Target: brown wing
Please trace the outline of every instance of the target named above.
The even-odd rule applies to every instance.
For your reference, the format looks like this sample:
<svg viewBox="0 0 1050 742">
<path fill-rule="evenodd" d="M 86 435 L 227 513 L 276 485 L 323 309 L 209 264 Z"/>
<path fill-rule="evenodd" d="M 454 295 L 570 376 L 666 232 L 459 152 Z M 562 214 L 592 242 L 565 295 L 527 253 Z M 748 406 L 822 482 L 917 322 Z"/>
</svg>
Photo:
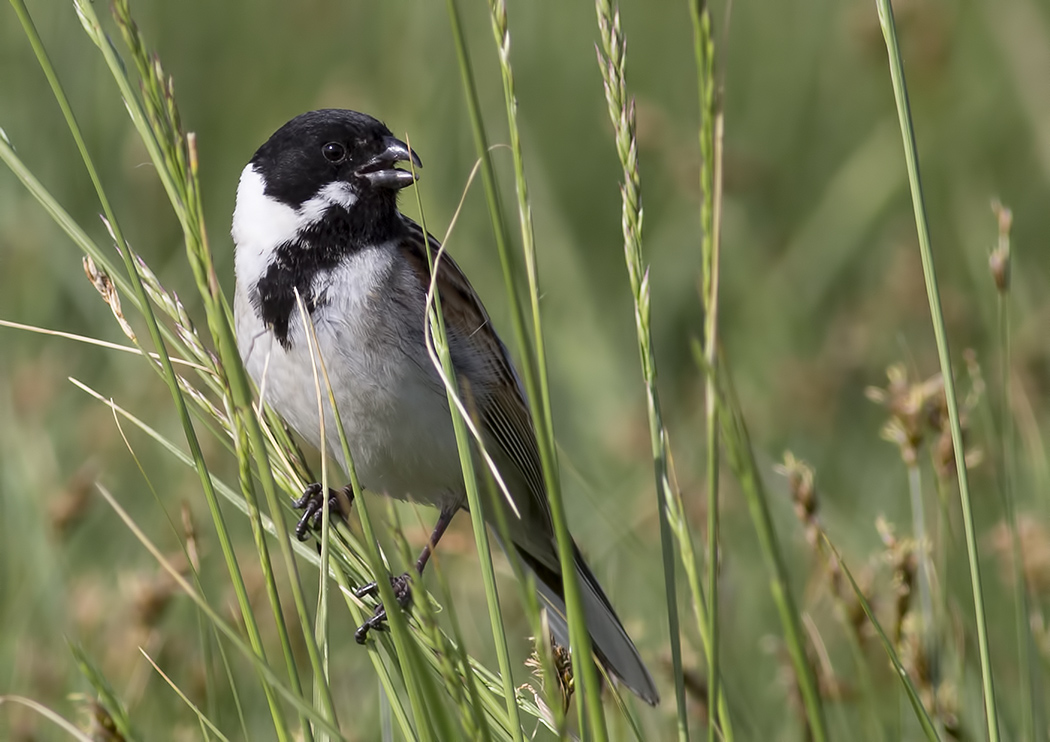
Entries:
<svg viewBox="0 0 1050 742">
<path fill-rule="evenodd" d="M 424 286 L 429 286 L 430 272 L 424 245 L 429 248 L 432 260 L 438 267 L 438 292 L 457 374 L 470 383 L 478 405 L 482 426 L 489 439 L 487 445 L 496 444 L 505 458 L 511 462 L 528 488 L 529 503 L 518 503 L 522 517 L 528 520 L 539 517 L 548 534 L 554 534 L 544 486 L 537 443 L 523 388 L 506 348 L 496 333 L 481 301 L 460 268 L 446 252 L 439 256 L 440 243 L 430 235 L 425 236 L 421 227 L 410 219 L 402 216 L 410 237 L 401 246 L 407 262 L 419 276 Z"/>
</svg>

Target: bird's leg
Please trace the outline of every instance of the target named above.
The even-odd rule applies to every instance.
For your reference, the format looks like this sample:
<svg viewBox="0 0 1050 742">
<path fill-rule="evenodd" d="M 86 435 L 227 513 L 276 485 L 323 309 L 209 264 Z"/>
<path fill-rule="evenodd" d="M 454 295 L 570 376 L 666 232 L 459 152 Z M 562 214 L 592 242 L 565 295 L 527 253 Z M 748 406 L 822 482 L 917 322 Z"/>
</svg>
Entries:
<svg viewBox="0 0 1050 742">
<path fill-rule="evenodd" d="M 458 506 L 450 506 L 442 509 L 437 522 L 427 543 L 423 548 L 415 564 L 416 574 L 421 576 L 433 551 L 458 510 Z M 358 628 L 355 633 L 355 639 L 360 644 L 364 644 L 369 630 L 385 630 L 387 615 L 384 605 L 380 603 L 376 608 L 373 616 Z M 407 572 L 399 576 L 391 578 L 391 585 L 398 603 L 403 609 L 408 608 L 411 602 L 411 577 Z M 355 596 L 359 598 L 376 594 L 378 589 L 376 582 L 372 582 L 354 591 Z"/>
<path fill-rule="evenodd" d="M 322 496 L 323 489 L 321 484 L 313 483 L 308 486 L 301 497 L 293 503 L 293 507 L 303 513 L 295 528 L 295 534 L 300 541 L 304 541 L 309 537 L 309 531 L 320 532 L 322 524 L 324 500 Z M 348 485 L 338 490 L 328 489 L 328 501 L 331 514 L 340 517 L 345 523 L 354 497 L 352 487 Z"/>
</svg>

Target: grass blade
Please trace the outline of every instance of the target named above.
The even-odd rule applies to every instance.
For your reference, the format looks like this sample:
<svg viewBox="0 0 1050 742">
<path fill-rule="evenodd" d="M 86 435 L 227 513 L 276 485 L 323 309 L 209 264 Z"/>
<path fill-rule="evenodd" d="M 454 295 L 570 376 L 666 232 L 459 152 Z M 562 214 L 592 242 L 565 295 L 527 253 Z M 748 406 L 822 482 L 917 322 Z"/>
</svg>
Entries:
<svg viewBox="0 0 1050 742">
<path fill-rule="evenodd" d="M 927 295 L 936 342 L 951 430 L 974 605 L 987 730 L 990 742 L 999 742 L 999 727 L 992 672 L 978 550 L 956 391 L 949 346 L 935 270 L 919 170 L 918 157 L 901 54 L 897 39 L 893 11 L 889 0 L 875 0 L 888 54 L 891 78 L 902 136 Z"/>
<path fill-rule="evenodd" d="M 822 701 L 813 671 L 808 660 L 799 614 L 792 594 L 787 570 L 769 509 L 768 498 L 757 467 L 746 424 L 727 369 L 723 368 L 719 373 L 722 384 L 719 396 L 720 409 L 719 414 L 727 461 L 738 481 L 745 497 L 770 578 L 770 588 L 779 616 L 809 725 L 809 730 L 815 740 L 823 742 L 828 739 Z M 709 374 L 703 355 L 696 359 L 701 367 Z M 725 367 L 726 362 L 720 353 L 719 363 Z"/>
<path fill-rule="evenodd" d="M 546 426 L 548 439 L 554 441 L 553 420 L 539 300 L 540 294 L 537 259 L 531 209 L 519 129 L 513 71 L 510 59 L 511 39 L 505 0 L 489 0 L 492 28 L 500 63 L 508 125 L 509 143 L 512 154 L 523 253 L 529 290 L 528 294 L 532 325 L 537 341 L 535 345 L 537 378 L 540 395 L 538 406 L 541 414 L 533 419 Z M 548 695 L 547 702 L 559 724 L 563 715 L 561 704 L 554 701 L 558 686 L 550 644 L 546 639 L 541 623 L 533 575 L 525 572 L 515 552 L 507 554 L 514 570 L 535 639 L 536 654 L 540 661 L 544 678 L 543 686 Z M 507 526 L 502 509 L 497 509 L 498 530 L 504 543 L 511 543 Z M 495 497 L 496 493 L 494 482 L 489 492 Z"/>
<path fill-rule="evenodd" d="M 902 664 L 895 650 L 892 642 L 878 621 L 870 604 L 838 552 L 825 533 L 821 532 L 821 536 L 829 550 L 847 578 L 853 591 L 869 622 L 875 629 L 895 671 L 901 682 L 918 720 L 928 740 L 935 742 L 940 740 L 933 722 L 929 716 L 915 687 Z"/>
<path fill-rule="evenodd" d="M 225 742 L 230 742 L 215 725 L 185 694 L 174 682 L 157 664 L 146 652 L 141 646 L 140 651 L 145 658 L 154 669 L 169 686 L 191 710 L 195 713 L 200 722 L 213 732 L 217 737 Z"/>
<path fill-rule="evenodd" d="M 133 534 L 168 574 L 207 616 L 210 620 L 257 669 L 264 678 L 267 685 L 320 727 L 339 739 L 344 739 L 339 731 L 325 719 L 317 715 L 311 705 L 299 694 L 295 693 L 285 686 L 274 670 L 241 638 L 236 628 L 229 625 L 219 614 L 190 584 L 152 542 L 106 488 L 96 483 L 96 489 L 113 509 Z"/>
<path fill-rule="evenodd" d="M 129 742 L 140 739 L 133 729 L 124 705 L 118 698 L 109 682 L 88 657 L 84 650 L 78 645 L 70 643 L 69 648 L 80 671 L 98 695 L 98 702 L 105 711 L 118 733 Z"/>
<path fill-rule="evenodd" d="M 648 269 L 642 263 L 642 209 L 635 129 L 635 105 L 627 96 L 625 72 L 626 43 L 620 27 L 619 9 L 614 11 L 607 0 L 596 0 L 596 10 L 602 46 L 598 53 L 610 118 L 614 128 L 617 151 L 622 168 L 623 182 L 621 186 L 624 254 L 635 310 L 636 330 L 645 387 L 663 563 L 665 596 L 674 676 L 677 717 L 677 738 L 685 742 L 689 737 L 678 611 L 674 547 L 669 514 L 681 512 L 670 481 L 668 436 L 662 418 L 650 324 L 650 289 Z"/>
<path fill-rule="evenodd" d="M 315 359 L 320 372 L 318 379 L 324 381 L 326 395 L 332 411 L 356 506 L 365 538 L 365 552 L 375 579 L 382 604 L 391 607 L 386 613 L 396 658 L 400 665 L 416 723 L 415 734 L 425 741 L 435 739 L 434 720 L 428 712 L 427 693 L 424 686 L 430 675 L 425 671 L 419 672 L 420 659 L 417 646 L 411 641 L 406 617 L 398 607 L 398 603 L 389 580 L 387 567 L 381 553 L 356 470 L 329 378 L 325 361 L 317 345 L 313 324 L 302 303 L 301 297 L 297 297 L 305 334 L 309 341 L 311 359 Z"/>
<path fill-rule="evenodd" d="M 693 31 L 701 119 L 699 133 L 701 156 L 700 179 L 701 192 L 702 270 L 701 295 L 705 317 L 703 352 L 709 373 L 705 375 L 705 393 L 707 500 L 708 513 L 707 590 L 706 620 L 708 637 L 705 643 L 708 668 L 708 741 L 715 742 L 719 727 L 727 741 L 734 737 L 720 683 L 719 652 L 718 563 L 720 526 L 717 373 L 720 239 L 722 176 L 722 128 L 724 120 L 717 101 L 711 12 L 706 0 L 692 0 L 689 4 Z M 694 588 L 693 603 L 699 603 L 699 596 Z"/>
<path fill-rule="evenodd" d="M 215 500 L 210 476 L 171 362 L 165 347 L 162 334 L 131 253 L 123 237 L 70 105 L 27 10 L 22 0 L 10 0 L 46 75 L 76 143 L 123 258 L 132 289 L 158 355 L 178 416 L 182 423 L 213 517 L 237 593 L 239 605 L 255 651 L 264 658 L 262 645 L 232 547 Z M 101 51 L 122 88 L 129 111 L 134 111 L 136 98 L 130 88 L 122 68 L 89 3 L 78 2 L 76 7 L 85 28 Z M 279 739 L 288 740 L 287 728 L 281 709 L 265 682 L 264 687 Z M 153 140 L 151 132 L 145 139 Z"/>
<path fill-rule="evenodd" d="M 532 346 L 518 296 L 508 238 L 479 104 L 468 50 L 462 32 L 456 0 L 447 0 L 447 8 L 474 136 L 477 154 L 482 164 L 482 177 L 497 248 L 499 252 L 515 335 L 521 352 L 521 370 L 536 436 L 559 552 L 577 692 L 582 695 L 584 702 L 581 706 L 581 729 L 586 729 L 598 741 L 608 738 L 602 711 L 597 671 L 591 659 L 592 651 L 590 637 L 585 624 L 580 591 L 576 576 L 573 550 L 560 489 L 555 450 L 550 432 L 553 428 L 549 407 L 545 409 L 541 401 L 543 397 L 536 379 Z M 590 725 L 583 725 L 583 709 Z M 542 343 L 542 336 L 536 334 L 535 343 Z"/>
<path fill-rule="evenodd" d="M 429 355 L 444 382 L 457 443 L 473 531 L 481 568 L 488 612 L 501 675 L 509 720 L 516 742 L 522 742 L 522 731 L 517 704 L 506 636 L 504 628 L 485 520 L 482 514 L 486 511 L 481 502 L 473 460 L 471 440 L 457 399 L 459 389 L 464 388 L 469 396 L 470 390 L 466 382 L 461 387 L 452 363 L 451 350 L 446 330 L 438 285 L 440 254 L 435 258 L 428 249 L 426 253 L 431 279 L 427 292 L 425 338 Z M 429 234 L 420 201 L 421 225 L 425 236 Z M 468 404 L 472 406 L 472 400 L 468 398 Z M 416 193 L 420 199 L 418 187 Z"/>
<path fill-rule="evenodd" d="M 47 707 L 31 699 L 16 695 L 6 695 L 0 695 L 0 706 L 5 703 L 21 705 L 32 710 L 53 723 L 79 742 L 96 742 L 93 738 L 81 732 L 74 724 Z"/>
</svg>

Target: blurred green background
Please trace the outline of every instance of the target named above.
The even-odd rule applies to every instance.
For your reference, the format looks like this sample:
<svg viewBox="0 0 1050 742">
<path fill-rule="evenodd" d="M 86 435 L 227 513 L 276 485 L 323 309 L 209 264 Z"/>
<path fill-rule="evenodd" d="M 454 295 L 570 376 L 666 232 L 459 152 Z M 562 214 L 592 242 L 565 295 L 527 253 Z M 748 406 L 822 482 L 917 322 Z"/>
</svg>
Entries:
<svg viewBox="0 0 1050 742">
<path fill-rule="evenodd" d="M 867 385 L 885 385 L 885 367 L 902 361 L 918 379 L 938 370 L 886 58 L 873 2 L 850 0 L 776 0 L 714 7 L 726 120 L 721 329 L 762 469 L 769 474 L 776 522 L 805 609 L 819 610 L 813 559 L 772 465 L 788 447 L 817 468 L 823 521 L 852 564 L 877 567 L 879 513 L 909 533 L 907 482 L 897 449 L 878 437 L 887 413 L 864 396 Z M 177 542 L 107 410 L 66 381 L 74 375 L 181 442 L 166 387 L 136 357 L 0 327 L 0 692 L 27 695 L 76 717 L 78 704 L 66 694 L 86 690 L 64 642 L 81 642 L 131 707 L 132 716 L 161 738 L 195 738 L 196 722 L 138 654 L 140 644 L 191 692 L 202 683 L 195 611 L 159 577 L 159 569 L 111 511 L 89 495 L 94 479 L 104 482 L 160 544 L 175 551 Z M 537 235 L 556 422 L 572 529 L 655 674 L 666 701 L 655 716 L 673 717 L 666 618 L 660 615 L 662 583 L 647 422 L 620 231 L 619 170 L 595 53 L 598 26 L 588 2 L 513 2 L 509 6 L 520 120 Z M 992 390 L 998 389 L 995 292 L 986 265 L 997 229 L 989 203 L 995 196 L 1014 210 L 1013 359 L 1022 441 L 1017 492 L 1040 529 L 1048 514 L 1040 437 L 1047 425 L 1050 201 L 1050 8 L 1035 0 L 904 0 L 896 5 L 918 137 L 934 247 L 955 362 L 971 347 Z M 475 158 L 445 7 L 436 2 L 137 1 L 131 9 L 174 82 L 185 128 L 197 133 L 211 242 L 227 292 L 232 288 L 232 246 L 228 233 L 237 177 L 257 146 L 291 116 L 318 107 L 348 107 L 374 114 L 411 141 L 425 163 L 419 186 L 431 231 L 444 234 Z M 655 343 L 678 480 L 700 537 L 704 525 L 702 382 L 689 349 L 701 326 L 696 76 L 687 2 L 626 0 L 620 4 L 628 46 L 628 85 L 637 99 L 646 255 L 651 265 Z M 202 321 L 176 221 L 101 57 L 82 32 L 71 3 L 29 2 L 130 242 Z M 745 508 L 727 476 L 723 544 L 724 669 L 743 739 L 801 739 L 780 670 L 779 629 Z M 79 253 L 7 169 L 0 169 L 0 318 L 122 342 L 123 335 L 81 270 Z M 108 244 L 91 183 L 13 11 L 0 7 L 0 124 L 27 165 L 100 244 Z M 1003 517 L 994 475 L 999 445 L 987 427 L 975 426 L 970 442 L 985 453 L 974 480 L 1001 700 L 1010 714 L 1017 681 L 1010 586 L 1001 580 L 990 534 Z M 448 244 L 509 341 L 508 313 L 481 188 L 474 187 Z M 197 518 L 207 579 L 219 597 L 226 580 L 195 475 L 132 431 L 129 439 L 173 520 L 185 502 Z M 350 640 L 349 617 L 337 609 L 333 684 L 338 705 L 357 709 L 361 739 L 374 739 L 378 728 L 377 690 L 367 658 Z M 470 525 L 463 517 L 441 546 L 473 650 L 491 659 Z M 491 142 L 506 142 L 504 103 L 486 3 L 461 3 Z M 56 734 L 35 716 L 0 706 L 0 739 L 46 739 Z M 960 621 L 973 624 L 959 528 L 951 583 Z M 978 737 L 983 723 L 973 673 L 958 692 L 962 726 Z M 507 213 L 514 217 L 510 152 L 496 151 Z M 227 455 L 215 444 L 206 454 L 228 481 L 236 481 Z M 687 665 L 702 671 L 699 643 L 687 635 Z M 510 634 L 524 648 L 524 620 Z M 416 215 L 414 194 L 402 206 Z M 246 523 L 230 518 L 246 540 Z"/>
</svg>

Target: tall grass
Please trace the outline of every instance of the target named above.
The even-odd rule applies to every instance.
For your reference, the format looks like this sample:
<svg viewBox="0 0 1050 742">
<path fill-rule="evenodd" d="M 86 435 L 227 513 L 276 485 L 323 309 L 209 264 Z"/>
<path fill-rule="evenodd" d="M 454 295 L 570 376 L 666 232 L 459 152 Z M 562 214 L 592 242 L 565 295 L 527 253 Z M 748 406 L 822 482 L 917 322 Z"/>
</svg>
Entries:
<svg viewBox="0 0 1050 742">
<path fill-rule="evenodd" d="M 628 99 L 626 84 L 626 43 L 621 29 L 619 12 L 608 1 L 597 0 L 596 7 L 601 45 L 598 56 L 623 177 L 621 187 L 622 205 L 621 214 L 625 259 L 632 294 L 649 423 L 650 444 L 654 465 L 655 486 L 663 561 L 666 608 L 669 624 L 679 740 L 689 739 L 680 638 L 674 546 L 670 521 L 671 513 L 681 512 L 681 504 L 672 491 L 670 476 L 670 457 L 667 432 L 663 424 L 654 352 L 652 347 L 650 290 L 648 272 L 643 263 L 642 250 L 642 210 L 634 102 Z"/>
<path fill-rule="evenodd" d="M 723 140 L 735 123 L 726 116 L 713 10 L 702 0 L 687 0 L 696 77 L 699 159 L 694 162 L 671 128 L 654 120 L 627 80 L 627 41 L 636 19 L 608 0 L 596 0 L 596 51 L 612 133 L 606 159 L 617 167 L 624 263 L 604 249 L 588 270 L 625 266 L 644 403 L 642 458 L 652 469 L 652 495 L 644 509 L 658 533 L 662 571 L 637 602 L 614 600 L 662 685 L 674 690 L 652 711 L 603 679 L 592 657 L 574 566 L 567 492 L 554 420 L 558 388 L 551 342 L 558 329 L 544 302 L 547 253 L 533 224 L 533 193 L 548 194 L 525 176 L 532 118 L 520 110 L 511 28 L 517 13 L 502 0 L 470 5 L 447 0 L 448 47 L 458 69 L 493 244 L 552 512 L 565 586 L 571 657 L 554 648 L 529 575 L 513 552 L 505 564 L 493 555 L 482 511 L 498 515 L 491 531 L 510 544 L 502 509 L 484 498 L 503 498 L 498 473 L 476 464 L 489 460 L 471 396 L 452 367 L 438 292 L 431 286 L 426 323 L 427 346 L 446 386 L 473 527 L 468 568 L 456 568 L 444 547 L 430 561 L 430 589 L 412 574 L 412 610 L 399 611 L 388 576 L 412 560 L 402 524 L 406 513 L 363 494 L 337 412 L 337 440 L 321 446 L 321 487 L 340 484 L 327 452 L 341 449 L 354 498 L 352 526 L 323 509 L 319 548 L 290 537 L 291 502 L 315 476 L 286 427 L 257 397 L 238 357 L 228 304 L 205 224 L 201 151 L 182 123 L 174 86 L 123 0 L 113 3 L 113 27 L 89 3 L 76 0 L 75 11 L 116 86 L 176 223 L 197 294 L 190 307 L 129 244 L 116 189 L 104 176 L 24 0 L 10 2 L 57 103 L 99 204 L 112 245 L 99 245 L 0 135 L 0 159 L 85 257 L 85 268 L 128 344 L 65 333 L 65 337 L 138 354 L 164 383 L 170 406 L 143 420 L 104 390 L 74 379 L 75 386 L 112 416 L 148 487 L 165 500 L 166 490 L 138 441 L 196 474 L 195 496 L 204 495 L 232 599 L 222 598 L 195 557 L 197 537 L 170 527 L 181 548 L 172 557 L 130 506 L 123 487 L 96 487 L 125 528 L 193 607 L 200 655 L 210 658 L 200 687 L 170 671 L 171 656 L 140 650 L 159 679 L 146 693 L 173 697 L 202 738 L 493 740 L 560 739 L 765 739 L 773 728 L 789 739 L 975 738 L 965 707 L 980 679 L 986 737 L 995 742 L 1016 724 L 1021 738 L 1045 739 L 1041 669 L 1047 662 L 1036 622 L 1042 610 L 1019 527 L 1023 467 L 1015 441 L 1009 282 L 997 277 L 999 387 L 996 452 L 1016 590 L 1010 627 L 1017 639 L 1017 720 L 1002 689 L 1003 670 L 993 586 L 982 581 L 979 524 L 974 512 L 963 437 L 970 402 L 959 406 L 932 252 L 901 54 L 890 3 L 876 0 L 894 90 L 943 387 L 944 422 L 959 491 L 974 613 L 958 642 L 953 621 L 933 621 L 935 601 L 950 616 L 957 596 L 944 573 L 952 555 L 950 531 L 915 526 L 914 537 L 885 537 L 891 571 L 857 557 L 866 541 L 836 521 L 833 503 L 827 527 L 819 517 L 813 472 L 789 455 L 783 468 L 810 549 L 799 559 L 777 487 L 766 484 L 766 435 L 753 436 L 753 419 L 770 422 L 750 401 L 753 357 L 722 338 L 741 327 L 722 304 L 765 306 L 754 290 L 742 302 L 721 270 L 747 260 L 722 232 L 739 211 L 724 215 L 723 170 L 746 171 Z M 664 375 L 660 314 L 659 238 L 643 230 L 642 174 L 657 170 L 652 131 L 674 142 L 673 160 L 685 162 L 699 194 L 689 233 L 697 253 L 700 320 L 692 323 L 695 395 L 681 397 L 673 375 Z M 92 696 L 93 724 L 129 741 L 168 732 L 128 700 L 129 685 L 109 680 L 90 651 L 75 645 L 70 654 Z M 362 729 L 362 708 L 347 707 L 336 655 L 349 643 L 338 627 L 364 622 L 381 603 L 388 607 L 388 627 L 358 649 L 364 688 L 377 688 L 379 728 Z M 745 666 L 752 646 L 771 629 L 746 613 L 767 590 L 782 634 L 759 671 Z M 76 739 L 91 738 L 57 711 L 14 690 L 0 696 L 0 716 L 13 707 L 30 709 Z M 921 613 L 937 651 L 934 677 L 908 642 L 910 623 Z M 504 212 L 500 173 L 503 139 L 508 140 L 518 236 Z M 527 679 L 512 626 L 520 613 L 531 633 L 537 679 Z M 326 362 L 318 353 L 312 380 L 319 409 L 335 405 Z M 925 484 L 916 440 L 907 494 L 921 516 Z M 497 68 L 507 129 L 501 134 L 486 120 Z M 485 610 L 459 602 L 477 568 Z M 972 627 L 980 669 L 970 673 L 960 650 Z M 415 188 L 424 229 L 431 195 L 425 178 Z M 937 408 L 942 390 L 935 383 L 924 389 L 922 412 Z M 909 592 L 913 558 L 922 561 L 919 602 Z M 316 343 L 309 314 L 301 304 L 298 315 L 312 348 Z M 479 22 L 491 26 L 493 48 L 474 40 Z M 442 240 L 457 249 L 459 208 Z M 854 673 L 841 684 L 837 677 L 847 651 Z M 360 595 L 355 588 L 374 580 L 378 596 Z M 767 680 L 778 663 L 785 681 L 779 688 Z M 837 624 L 820 616 L 826 599 L 836 612 Z M 230 697 L 237 717 L 223 709 L 218 697 Z M 939 557 L 927 560 L 923 549 L 932 541 Z M 950 690 L 961 719 L 950 718 Z"/>
<path fill-rule="evenodd" d="M 574 553 L 565 515 L 554 445 L 545 367 L 535 365 L 544 358 L 544 352 L 534 353 L 533 348 L 542 346 L 544 340 L 537 325 L 535 338 L 530 337 L 516 287 L 514 266 L 509 249 L 509 240 L 485 129 L 481 114 L 470 56 L 461 29 L 456 0 L 447 0 L 455 48 L 471 123 L 476 153 L 480 162 L 485 195 L 503 275 L 505 289 L 521 361 L 521 374 L 533 421 L 533 425 L 558 548 L 570 637 L 575 685 L 579 695 L 580 725 L 598 740 L 606 739 L 605 721 L 601 710 L 597 671 L 591 660 L 591 641 L 586 628 L 579 585 L 576 576 Z M 538 305 L 538 288 L 534 276 L 530 283 L 531 305 Z M 513 100 L 512 78 L 504 73 L 505 96 Z M 529 272 L 535 274 L 535 255 L 526 254 L 526 259 L 533 264 Z M 524 175 L 518 174 L 519 192 Z M 520 212 L 524 219 L 528 210 Z"/>
<path fill-rule="evenodd" d="M 919 171 L 918 155 L 902 61 L 892 7 L 888 0 L 877 0 L 879 18 L 886 44 L 892 81 L 904 146 L 904 152 L 913 204 L 924 278 L 929 304 L 948 413 L 961 505 L 974 606 L 988 739 L 997 742 L 1000 732 L 991 663 L 984 595 L 965 452 L 955 387 L 955 380 L 931 246 L 928 223 Z"/>
<path fill-rule="evenodd" d="M 716 709 L 723 736 L 729 741 L 733 738 L 731 725 L 722 695 L 719 662 L 719 642 L 718 572 L 720 519 L 719 514 L 719 477 L 720 465 L 718 429 L 717 378 L 720 241 L 723 135 L 724 120 L 718 99 L 711 11 L 705 0 L 694 0 L 690 5 L 696 63 L 700 114 L 699 136 L 701 159 L 700 175 L 701 201 L 700 216 L 702 247 L 701 299 L 705 314 L 703 354 L 707 370 L 705 381 L 706 448 L 707 530 L 708 539 L 706 587 L 707 591 L 706 620 L 709 625 L 705 647 L 708 669 L 708 710 Z M 708 741 L 714 742 L 717 732 L 716 724 L 708 723 Z M 693 548 L 683 539 L 683 554 L 688 561 Z M 697 613 L 702 637 L 704 633 L 704 621 L 698 608 Z M 699 606 L 699 587 L 694 587 L 694 603 Z"/>
</svg>

